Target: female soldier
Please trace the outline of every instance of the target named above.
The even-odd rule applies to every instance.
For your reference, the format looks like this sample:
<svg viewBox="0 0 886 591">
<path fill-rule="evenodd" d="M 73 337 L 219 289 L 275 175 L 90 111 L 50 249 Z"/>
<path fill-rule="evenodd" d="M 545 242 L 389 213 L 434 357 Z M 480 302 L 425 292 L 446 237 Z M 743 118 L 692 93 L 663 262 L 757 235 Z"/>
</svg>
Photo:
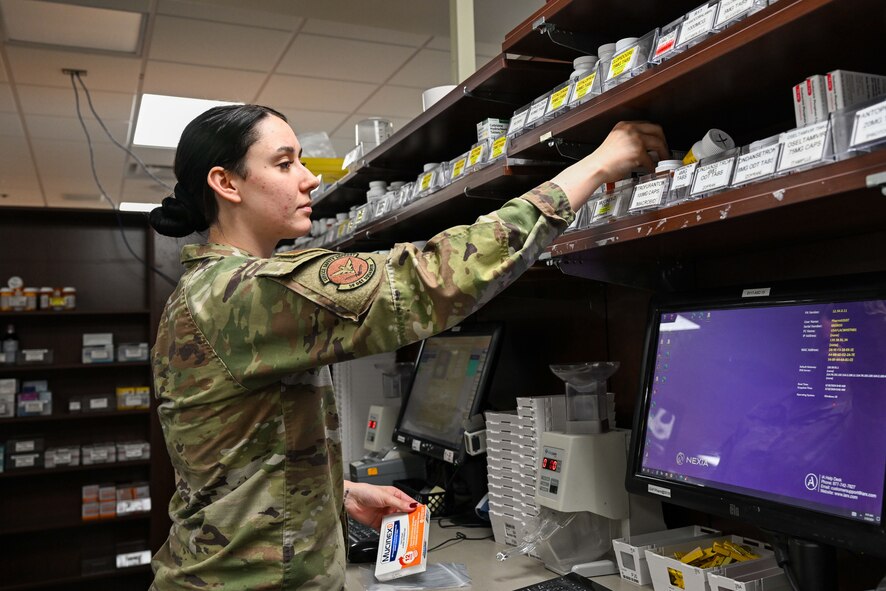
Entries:
<svg viewBox="0 0 886 591">
<path fill-rule="evenodd" d="M 311 224 L 310 192 L 319 181 L 299 162 L 300 146 L 282 114 L 262 106 L 244 105 L 214 108 L 194 119 L 183 132 L 175 158 L 176 189 L 149 218 L 160 234 L 182 236 L 209 228 L 208 243 L 184 246 L 181 257 L 186 270 L 163 312 L 152 359 L 160 419 L 178 485 L 168 509 L 173 523 L 168 540 L 154 558 L 154 589 L 248 590 L 271 589 L 343 589 L 344 582 L 343 510 L 359 521 L 377 528 L 384 514 L 413 510 L 415 503 L 397 489 L 343 481 L 338 423 L 328 364 L 396 349 L 454 326 L 516 279 L 572 220 L 575 212 L 601 183 L 620 179 L 637 166 L 653 167 L 647 152 L 668 153 L 660 127 L 645 123 L 618 124 L 597 151 L 545 183 L 468 226 L 452 228 L 433 237 L 421 252 L 410 244 L 398 244 L 387 254 L 343 254 L 317 249 L 273 254 L 279 240 L 308 234 Z"/>
</svg>

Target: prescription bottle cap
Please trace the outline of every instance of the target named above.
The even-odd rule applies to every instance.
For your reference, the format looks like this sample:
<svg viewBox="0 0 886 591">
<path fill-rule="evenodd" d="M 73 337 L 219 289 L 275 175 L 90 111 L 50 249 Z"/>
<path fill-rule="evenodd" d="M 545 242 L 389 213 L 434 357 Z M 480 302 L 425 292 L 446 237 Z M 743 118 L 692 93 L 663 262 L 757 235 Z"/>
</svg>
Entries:
<svg viewBox="0 0 886 591">
<path fill-rule="evenodd" d="M 616 50 L 616 43 L 608 43 L 598 47 L 598 55 L 600 60 L 607 60 L 611 58 L 614 54 Z"/>
<path fill-rule="evenodd" d="M 615 47 L 615 52 L 619 52 L 633 45 L 638 41 L 638 37 L 627 37 L 620 40 L 616 42 Z"/>
<path fill-rule="evenodd" d="M 683 166 L 683 162 L 680 160 L 663 160 L 658 163 L 655 169 L 656 173 L 674 170 Z"/>
<path fill-rule="evenodd" d="M 733 139 L 727 134 L 721 130 L 717 129 L 710 129 L 701 140 L 702 157 L 708 157 L 718 154 L 735 147 Z"/>
<path fill-rule="evenodd" d="M 575 70 L 586 70 L 591 69 L 595 65 L 598 60 L 597 56 L 593 55 L 589 55 L 587 56 L 583 56 L 573 59 L 573 66 Z"/>
<path fill-rule="evenodd" d="M 423 166 L 423 172 L 427 172 L 432 170 L 440 164 L 438 163 L 425 163 Z"/>
</svg>

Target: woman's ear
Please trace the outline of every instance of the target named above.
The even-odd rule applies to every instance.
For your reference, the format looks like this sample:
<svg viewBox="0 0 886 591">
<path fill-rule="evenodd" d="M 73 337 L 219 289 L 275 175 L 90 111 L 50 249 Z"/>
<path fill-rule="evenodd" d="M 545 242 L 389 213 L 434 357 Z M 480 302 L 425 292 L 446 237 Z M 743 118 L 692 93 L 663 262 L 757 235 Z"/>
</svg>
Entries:
<svg viewBox="0 0 886 591">
<path fill-rule="evenodd" d="M 239 191 L 234 182 L 232 173 L 219 166 L 214 166 L 209 172 L 207 176 L 207 184 L 211 187 L 218 197 L 230 203 L 235 203 L 239 204 L 242 200 Z"/>
</svg>

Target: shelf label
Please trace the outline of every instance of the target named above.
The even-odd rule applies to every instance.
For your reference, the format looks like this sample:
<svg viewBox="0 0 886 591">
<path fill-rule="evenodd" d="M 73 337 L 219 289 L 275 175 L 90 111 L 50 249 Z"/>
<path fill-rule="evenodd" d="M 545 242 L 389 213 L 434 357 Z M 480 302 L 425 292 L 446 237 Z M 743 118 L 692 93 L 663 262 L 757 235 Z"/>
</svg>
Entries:
<svg viewBox="0 0 886 591">
<path fill-rule="evenodd" d="M 124 448 L 124 455 L 126 459 L 140 458 L 142 456 L 142 452 L 141 445 L 125 445 Z"/>
<path fill-rule="evenodd" d="M 389 197 L 384 197 L 386 198 L 379 199 L 376 204 L 375 211 L 375 217 L 377 218 L 385 214 Z"/>
<path fill-rule="evenodd" d="M 686 19 L 681 26 L 677 46 L 681 46 L 711 31 L 713 27 L 714 21 L 716 15 L 717 5 L 715 5 L 700 9 L 692 13 L 688 14 Z"/>
<path fill-rule="evenodd" d="M 886 138 L 886 100 L 875 105 L 859 110 L 856 114 L 850 143 L 850 147 L 855 147 L 880 139 Z"/>
<path fill-rule="evenodd" d="M 424 174 L 420 177 L 419 187 L 421 191 L 425 191 L 430 188 L 434 173 L 435 172 L 431 171 Z"/>
<path fill-rule="evenodd" d="M 82 410 L 81 409 L 81 402 L 78 400 L 70 400 L 68 406 L 69 413 L 70 412 L 74 412 Z"/>
<path fill-rule="evenodd" d="M 618 54 L 611 60 L 607 77 L 607 81 L 614 79 L 634 67 L 638 53 L 639 46 L 635 45 Z"/>
<path fill-rule="evenodd" d="M 118 516 L 134 513 L 140 513 L 149 512 L 151 509 L 151 498 L 145 498 L 143 499 L 139 499 L 123 500 L 117 501 L 116 512 Z"/>
<path fill-rule="evenodd" d="M 94 398 L 89 400 L 89 407 L 91 410 L 98 409 L 106 409 L 108 406 L 108 402 L 107 398 Z"/>
<path fill-rule="evenodd" d="M 421 442 L 417 439 L 413 439 L 411 445 L 412 450 L 415 451 L 420 451 L 421 446 Z"/>
<path fill-rule="evenodd" d="M 671 188 L 673 190 L 684 188 L 690 186 L 695 171 L 698 163 L 694 162 L 690 164 L 680 167 L 675 171 Z"/>
<path fill-rule="evenodd" d="M 493 160 L 498 158 L 502 156 L 506 153 L 507 143 L 507 136 L 502 136 L 496 139 L 495 139 L 492 145 L 492 149 L 490 159 Z"/>
<path fill-rule="evenodd" d="M 355 219 L 355 224 L 360 224 L 362 223 L 365 216 L 366 207 L 361 207 L 356 210 Z"/>
<path fill-rule="evenodd" d="M 100 449 L 93 449 L 92 454 L 92 460 L 95 462 L 104 461 L 108 461 L 108 450 L 104 448 Z"/>
<path fill-rule="evenodd" d="M 40 362 L 45 361 L 47 350 L 43 349 L 31 349 L 29 350 L 22 350 L 22 354 L 24 361 L 29 362 Z"/>
<path fill-rule="evenodd" d="M 823 158 L 826 142 L 828 127 L 828 120 L 780 134 L 780 142 L 783 146 L 778 168 L 780 172 L 819 161 Z"/>
<path fill-rule="evenodd" d="M 551 94 L 548 104 L 547 111 L 548 114 L 552 113 L 560 109 L 566 104 L 572 86 L 567 85 Z"/>
<path fill-rule="evenodd" d="M 679 28 L 675 28 L 674 30 L 659 37 L 655 49 L 653 56 L 655 59 L 660 58 L 675 48 L 675 46 Z"/>
<path fill-rule="evenodd" d="M 733 184 L 736 185 L 759 179 L 774 174 L 776 169 L 780 144 L 774 144 L 742 155 L 738 157 Z"/>
<path fill-rule="evenodd" d="M 134 552 L 121 554 L 116 555 L 116 568 L 127 568 L 137 566 L 146 565 L 150 563 L 151 557 L 151 552 L 148 550 Z"/>
<path fill-rule="evenodd" d="M 70 451 L 60 452 L 62 451 L 55 451 L 55 465 L 65 465 L 70 464 L 72 459 L 72 455 Z"/>
<path fill-rule="evenodd" d="M 665 177 L 640 184 L 635 187 L 629 209 L 631 211 L 661 204 L 669 183 L 669 178 Z"/>
<path fill-rule="evenodd" d="M 24 411 L 27 413 L 42 413 L 44 409 L 44 401 L 38 400 L 32 401 L 27 401 L 23 403 Z"/>
<path fill-rule="evenodd" d="M 336 237 L 341 239 L 344 235 L 346 231 L 347 227 L 347 223 L 343 222 L 342 222 L 338 224 L 336 231 Z"/>
<path fill-rule="evenodd" d="M 514 115 L 511 120 L 507 133 L 507 135 L 511 135 L 519 131 L 524 127 L 529 111 L 528 109 Z"/>
<path fill-rule="evenodd" d="M 346 154 L 343 160 L 342 165 L 342 170 L 348 169 L 358 158 L 362 157 L 363 153 L 363 148 L 362 144 L 358 144 L 358 145 Z"/>
<path fill-rule="evenodd" d="M 478 145 L 471 149 L 469 153 L 468 162 L 468 166 L 473 167 L 478 163 L 482 161 L 482 157 L 484 145 Z"/>
<path fill-rule="evenodd" d="M 594 209 L 591 221 L 593 222 L 606 217 L 613 213 L 613 209 L 617 200 L 617 195 L 611 195 L 598 198 L 594 205 Z"/>
<path fill-rule="evenodd" d="M 16 456 L 14 458 L 14 468 L 34 467 L 38 454 L 28 454 L 30 455 Z"/>
<path fill-rule="evenodd" d="M 753 8 L 756 0 L 721 0 L 715 26 L 720 27 Z"/>
<path fill-rule="evenodd" d="M 448 462 L 449 463 L 454 463 L 454 452 L 451 450 L 444 450 L 443 457 L 444 461 Z"/>
<path fill-rule="evenodd" d="M 694 179 L 690 195 L 696 195 L 729 186 L 733 169 L 736 159 L 732 157 L 699 167 Z"/>
<path fill-rule="evenodd" d="M 467 158 L 461 158 L 454 163 L 451 175 L 452 180 L 459 178 L 464 172 L 465 167 Z"/>
<path fill-rule="evenodd" d="M 533 104 L 529 111 L 526 121 L 527 125 L 534 122 L 538 120 L 544 115 L 546 108 L 547 104 L 547 100 L 540 100 Z"/>
<path fill-rule="evenodd" d="M 572 96 L 570 100 L 570 104 L 580 100 L 591 92 L 597 74 L 596 67 L 595 70 L 577 81 L 573 87 Z"/>
<path fill-rule="evenodd" d="M 18 453 L 33 452 L 35 449 L 35 440 L 28 440 L 26 441 L 21 441 L 15 442 L 14 446 L 13 453 Z"/>
</svg>

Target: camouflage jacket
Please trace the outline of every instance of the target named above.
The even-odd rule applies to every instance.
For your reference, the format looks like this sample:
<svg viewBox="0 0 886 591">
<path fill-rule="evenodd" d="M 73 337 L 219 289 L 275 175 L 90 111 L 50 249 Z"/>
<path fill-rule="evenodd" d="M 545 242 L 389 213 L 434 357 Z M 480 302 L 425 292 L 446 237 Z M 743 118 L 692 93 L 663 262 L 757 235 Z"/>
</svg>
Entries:
<svg viewBox="0 0 886 591">
<path fill-rule="evenodd" d="M 178 590 L 342 589 L 344 585 L 344 544 L 341 524 L 343 475 L 338 422 L 328 364 L 395 349 L 454 326 L 516 279 L 574 217 L 560 187 L 548 182 L 470 225 L 452 228 L 433 237 L 422 251 L 409 244 L 398 244 L 387 254 L 343 254 L 317 249 L 280 253 L 269 259 L 256 258 L 233 247 L 214 244 L 184 246 L 181 257 L 186 270 L 163 313 L 152 355 L 155 393 L 159 400 L 159 417 L 176 478 L 176 491 L 169 504 L 172 531 L 153 561 L 155 591 Z"/>
</svg>

